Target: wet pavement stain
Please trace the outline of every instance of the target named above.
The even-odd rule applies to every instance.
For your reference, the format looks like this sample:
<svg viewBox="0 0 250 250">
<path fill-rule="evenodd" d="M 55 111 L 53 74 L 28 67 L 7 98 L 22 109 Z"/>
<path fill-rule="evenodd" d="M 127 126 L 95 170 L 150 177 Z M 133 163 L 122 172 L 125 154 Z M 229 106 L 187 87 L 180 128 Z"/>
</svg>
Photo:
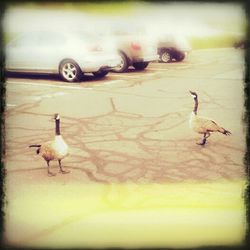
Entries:
<svg viewBox="0 0 250 250">
<path fill-rule="evenodd" d="M 241 120 L 242 106 L 241 98 L 241 80 L 214 80 L 213 74 L 227 72 L 234 60 L 228 60 L 229 56 L 213 71 L 210 62 L 192 65 L 188 62 L 169 66 L 157 64 L 152 67 L 165 68 L 160 73 L 156 72 L 149 75 L 141 73 L 128 78 L 124 75 L 121 81 L 106 85 L 94 81 L 86 85 L 82 83 L 69 86 L 55 81 L 44 86 L 34 84 L 30 85 L 9 84 L 7 90 L 8 102 L 15 105 L 8 107 L 5 114 L 6 120 L 6 151 L 5 160 L 7 200 L 6 219 L 6 236 L 11 243 L 27 246 L 60 246 L 65 244 L 83 246 L 89 242 L 95 247 L 97 237 L 102 243 L 106 240 L 118 239 L 118 245 L 123 243 L 119 237 L 127 236 L 132 226 L 140 231 L 142 235 L 130 235 L 126 242 L 139 242 L 148 239 L 157 243 L 159 227 L 163 236 L 172 233 L 172 228 L 184 228 L 188 225 L 184 234 L 190 233 L 189 238 L 196 240 L 198 236 L 210 236 L 215 240 L 223 232 L 222 243 L 225 238 L 230 242 L 240 242 L 244 234 L 244 219 L 243 190 L 245 174 L 243 159 L 245 153 L 243 124 Z M 218 134 L 213 134 L 204 148 L 195 144 L 201 139 L 188 128 L 188 121 L 193 103 L 188 94 L 189 89 L 196 90 L 200 93 L 201 111 L 210 116 L 227 122 L 228 129 L 232 129 L 232 136 L 228 137 Z M 54 111 L 61 113 L 61 133 L 70 147 L 70 155 L 62 161 L 63 168 L 71 172 L 66 175 L 60 174 L 57 162 L 51 162 L 52 170 L 57 175 L 51 178 L 47 176 L 46 163 L 33 149 L 28 148 L 29 144 L 46 142 L 54 137 L 54 123 L 52 119 Z M 161 247 L 172 243 L 169 240 L 161 242 Z M 200 220 L 208 218 L 200 228 Z M 126 228 L 120 228 L 118 224 L 127 224 Z M 111 232 L 102 224 L 114 228 Z M 219 56 L 224 57 L 226 51 L 221 51 Z M 232 90 L 225 94 L 225 88 Z M 113 79 L 111 74 L 107 81 Z M 194 222 L 191 228 L 190 220 Z M 93 89 L 86 89 L 91 85 Z"/>
<path fill-rule="evenodd" d="M 153 182 L 192 180 L 212 180 L 220 178 L 230 179 L 231 178 L 240 178 L 244 176 L 244 169 L 242 162 L 244 151 L 237 147 L 230 146 L 219 141 L 222 137 L 213 138 L 206 147 L 200 147 L 196 145 L 193 139 L 181 139 L 171 140 L 167 139 L 168 132 L 177 128 L 182 129 L 182 126 L 187 126 L 187 118 L 181 113 L 176 112 L 167 114 L 157 117 L 144 117 L 141 115 L 131 113 L 121 112 L 117 110 L 115 101 L 110 97 L 110 112 L 89 118 L 79 118 L 63 117 L 62 125 L 63 135 L 70 147 L 70 156 L 63 161 L 63 165 L 74 172 L 84 173 L 88 177 L 90 181 L 99 182 L 116 182 L 137 181 L 142 182 L 146 181 Z M 6 148 L 6 157 L 9 162 L 14 161 L 24 162 L 31 158 L 36 161 L 45 166 L 45 162 L 35 155 L 34 151 L 27 148 L 28 145 L 34 143 L 40 143 L 51 139 L 48 135 L 52 134 L 53 129 L 36 128 L 32 129 L 18 126 L 13 128 L 17 135 L 12 139 L 9 138 Z M 29 104 L 21 105 L 8 112 L 9 117 L 20 113 L 24 113 L 31 117 L 38 116 L 28 110 L 35 107 L 39 107 L 40 101 L 33 104 Z M 8 173 L 20 172 L 21 170 L 8 169 Z M 233 160 L 231 159 L 235 154 L 243 156 Z M 48 117 L 44 115 L 40 119 Z M 9 128 L 10 134 L 13 129 Z M 22 171 L 28 171 L 27 168 Z"/>
</svg>

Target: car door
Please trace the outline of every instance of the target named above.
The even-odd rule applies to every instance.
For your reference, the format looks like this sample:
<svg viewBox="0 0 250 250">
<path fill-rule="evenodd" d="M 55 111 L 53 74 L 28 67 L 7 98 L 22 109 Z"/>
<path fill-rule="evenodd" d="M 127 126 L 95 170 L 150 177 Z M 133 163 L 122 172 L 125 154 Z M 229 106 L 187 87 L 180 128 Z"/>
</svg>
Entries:
<svg viewBox="0 0 250 250">
<path fill-rule="evenodd" d="M 6 46 L 6 66 L 7 70 L 20 71 L 30 71 L 32 68 L 34 64 L 33 64 L 36 59 L 34 56 L 34 52 L 37 48 L 37 43 L 38 39 L 37 36 L 33 36 L 29 34 L 26 34 L 21 36 L 14 40 Z"/>
<path fill-rule="evenodd" d="M 6 53 L 6 66 L 7 70 L 14 71 L 41 73 L 56 73 L 58 70 L 59 63 L 62 58 L 63 47 L 65 42 L 63 35 L 57 33 L 51 32 L 32 32 L 21 36 L 7 46 Z"/>
<path fill-rule="evenodd" d="M 52 32 L 46 31 L 48 32 L 44 32 L 39 35 L 39 39 L 37 44 L 39 48 L 39 50 L 35 52 L 34 52 L 37 57 L 39 57 L 39 62 L 36 63 L 36 69 L 42 72 L 57 73 L 59 66 L 60 61 L 63 59 L 63 55 L 65 50 L 65 38 L 62 33 L 56 32 Z"/>
</svg>

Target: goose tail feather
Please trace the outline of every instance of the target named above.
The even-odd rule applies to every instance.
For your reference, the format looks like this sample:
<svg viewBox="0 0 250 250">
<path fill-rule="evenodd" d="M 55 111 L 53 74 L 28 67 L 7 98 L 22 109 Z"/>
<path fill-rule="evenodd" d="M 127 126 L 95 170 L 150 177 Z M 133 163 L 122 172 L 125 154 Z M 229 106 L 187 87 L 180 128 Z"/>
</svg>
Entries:
<svg viewBox="0 0 250 250">
<path fill-rule="evenodd" d="M 39 144 L 31 144 L 33 145 L 29 145 L 29 147 L 37 147 L 38 149 L 37 148 L 36 152 L 38 155 L 40 153 L 40 149 L 41 145 Z"/>
<path fill-rule="evenodd" d="M 227 136 L 232 134 L 231 133 L 231 132 L 223 128 L 221 128 L 219 132 L 220 132 L 225 135 Z"/>
<path fill-rule="evenodd" d="M 29 145 L 29 147 L 41 147 L 41 145 L 39 144 L 31 144 L 33 145 Z"/>
</svg>

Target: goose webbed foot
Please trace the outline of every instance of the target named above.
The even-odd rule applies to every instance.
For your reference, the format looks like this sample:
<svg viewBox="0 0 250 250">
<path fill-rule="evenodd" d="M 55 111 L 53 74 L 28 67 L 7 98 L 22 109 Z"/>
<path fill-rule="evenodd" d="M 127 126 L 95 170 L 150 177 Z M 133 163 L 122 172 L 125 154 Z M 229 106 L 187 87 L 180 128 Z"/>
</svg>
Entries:
<svg viewBox="0 0 250 250">
<path fill-rule="evenodd" d="M 60 173 L 65 174 L 71 173 L 69 172 L 71 171 L 66 171 L 62 169 L 60 169 Z"/>
<path fill-rule="evenodd" d="M 45 161 L 47 162 L 47 168 L 48 170 L 47 171 L 49 172 L 47 173 L 49 177 L 55 176 L 56 174 L 51 172 L 50 169 L 49 160 Z"/>
<path fill-rule="evenodd" d="M 65 174 L 70 173 L 70 171 L 66 171 L 62 169 L 61 162 L 61 160 L 58 160 L 59 165 L 60 169 L 60 173 Z"/>
<path fill-rule="evenodd" d="M 197 143 L 197 145 L 201 145 L 202 146 L 206 144 L 207 139 L 210 135 L 210 133 L 208 132 L 206 133 L 205 133 L 201 142 L 199 143 Z"/>
<path fill-rule="evenodd" d="M 198 145 L 204 146 L 206 144 L 206 140 L 201 140 L 203 141 L 199 143 L 195 143 Z"/>
<path fill-rule="evenodd" d="M 56 176 L 56 174 L 49 171 L 48 170 L 48 175 L 49 177 Z"/>
</svg>

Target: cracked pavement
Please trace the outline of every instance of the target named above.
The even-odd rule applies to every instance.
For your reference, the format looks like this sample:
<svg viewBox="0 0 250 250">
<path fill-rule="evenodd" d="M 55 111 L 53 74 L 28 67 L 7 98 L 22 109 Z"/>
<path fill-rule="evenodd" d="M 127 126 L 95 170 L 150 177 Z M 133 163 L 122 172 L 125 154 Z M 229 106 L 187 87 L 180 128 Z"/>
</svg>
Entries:
<svg viewBox="0 0 250 250">
<path fill-rule="evenodd" d="M 7 240 L 14 244 L 25 243 L 26 237 L 31 245 L 52 246 L 45 240 L 36 242 L 36 237 L 32 238 L 33 227 L 22 224 L 21 215 L 25 209 L 20 213 L 15 211 L 14 205 L 23 204 L 19 195 L 24 196 L 34 205 L 36 196 L 32 194 L 31 202 L 25 193 L 34 190 L 38 196 L 45 197 L 52 188 L 56 198 L 64 193 L 68 196 L 70 187 L 76 192 L 78 184 L 80 189 L 92 184 L 107 188 L 113 185 L 129 185 L 168 185 L 190 183 L 230 182 L 245 181 L 245 170 L 243 160 L 245 152 L 245 138 L 243 117 L 244 111 L 244 56 L 242 51 L 233 49 L 194 50 L 184 62 L 171 64 L 153 63 L 143 72 L 132 70 L 123 74 L 111 73 L 101 81 L 89 76 L 83 82 L 71 84 L 62 82 L 55 76 L 41 76 L 13 75 L 8 77 L 6 85 L 5 142 L 6 195 L 9 204 L 7 208 Z M 60 175 L 57 162 L 52 162 L 51 170 L 58 174 L 54 177 L 47 177 L 46 162 L 32 149 L 28 148 L 28 144 L 39 144 L 51 139 L 54 135 L 54 123 L 52 117 L 55 112 L 61 115 L 61 132 L 70 149 L 70 155 L 62 161 L 63 167 L 71 172 L 66 175 Z M 189 94 L 189 90 L 197 91 L 200 101 L 198 114 L 213 118 L 219 124 L 232 132 L 232 135 L 227 137 L 220 134 L 212 134 L 204 148 L 195 144 L 202 138 L 189 129 L 188 120 L 193 107 L 193 100 Z M 44 239 L 53 231 L 60 231 L 60 227 L 47 226 L 48 233 L 43 236 L 45 226 L 35 226 L 36 235 Z M 114 191 L 105 195 L 104 204 L 111 199 Z M 119 204 L 119 195 L 115 199 Z M 60 195 L 55 190 L 58 186 Z M 15 237 L 11 232 L 16 230 Z"/>
</svg>

